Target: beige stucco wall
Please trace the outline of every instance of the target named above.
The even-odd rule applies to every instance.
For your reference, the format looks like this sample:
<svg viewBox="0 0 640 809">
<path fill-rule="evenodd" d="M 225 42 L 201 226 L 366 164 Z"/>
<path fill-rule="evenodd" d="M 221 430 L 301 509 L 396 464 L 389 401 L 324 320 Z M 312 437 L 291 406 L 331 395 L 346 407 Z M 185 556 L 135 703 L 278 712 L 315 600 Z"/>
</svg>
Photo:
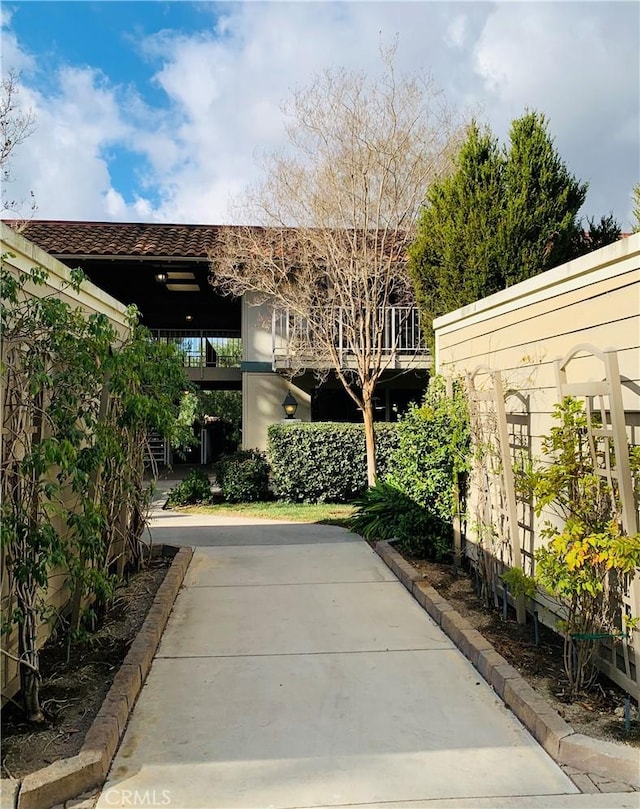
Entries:
<svg viewBox="0 0 640 809">
<path fill-rule="evenodd" d="M 296 419 L 310 422 L 310 397 L 307 393 L 277 374 L 243 373 L 243 447 L 266 450 L 268 425 L 282 421 L 284 417 L 282 403 L 289 390 L 298 402 Z"/>
<path fill-rule="evenodd" d="M 243 366 L 242 383 L 243 405 L 243 447 L 266 450 L 268 425 L 281 421 L 284 416 L 282 403 L 287 393 L 291 392 L 298 402 L 297 419 L 307 421 L 311 419 L 311 406 L 309 394 L 295 385 L 295 378 L 290 381 L 281 375 L 272 371 L 271 314 L 267 304 L 255 305 L 256 301 L 255 297 L 248 295 L 243 298 L 242 311 Z"/>
<path fill-rule="evenodd" d="M 249 362 L 264 362 L 271 366 L 272 362 L 271 329 L 271 314 L 269 306 L 265 303 L 260 304 L 254 294 L 249 293 L 242 297 L 242 326 L 243 360 Z"/>
<path fill-rule="evenodd" d="M 3 256 L 2 262 L 4 267 L 14 274 L 36 267 L 44 268 L 49 274 L 47 282 L 41 286 L 29 283 L 23 290 L 23 294 L 41 297 L 48 295 L 58 296 L 73 306 L 82 308 L 87 314 L 98 313 L 106 315 L 120 336 L 124 337 L 129 331 L 125 306 L 89 282 L 84 282 L 78 294 L 68 287 L 70 280 L 70 269 L 4 224 L 0 222 L 0 250 Z M 58 611 L 68 601 L 68 592 L 65 586 L 65 574 L 59 569 L 50 571 L 47 594 L 47 605 Z M 0 670 L 0 683 L 3 696 L 11 696 L 19 687 L 16 664 L 3 655 Z M 9 607 L 9 591 L 6 576 L 3 569 L 2 576 L 1 606 L 3 611 Z M 8 639 L 4 637 L 3 642 L 9 652 L 16 654 L 17 632 Z M 43 644 L 51 633 L 48 624 L 42 624 L 38 631 L 39 643 Z"/>
<path fill-rule="evenodd" d="M 454 376 L 473 371 L 480 364 L 502 372 L 504 386 L 528 396 L 531 418 L 532 449 L 538 453 L 541 438 L 550 428 L 553 405 L 557 400 L 554 360 L 564 357 L 577 344 L 588 343 L 602 350 L 616 348 L 623 384 L 623 400 L 633 442 L 640 443 L 637 424 L 640 417 L 640 399 L 637 386 L 640 382 L 640 233 L 567 263 L 475 303 L 439 318 L 434 323 L 436 342 L 436 368 L 439 373 Z M 583 356 L 572 364 L 570 374 L 584 381 L 600 381 L 603 377 L 602 364 L 593 357 Z"/>
<path fill-rule="evenodd" d="M 25 291 L 38 296 L 56 293 L 72 305 L 79 306 L 89 312 L 101 313 L 106 315 L 120 334 L 128 332 L 126 316 L 127 307 L 90 282 L 84 282 L 79 293 L 75 293 L 69 286 L 71 279 L 70 268 L 47 253 L 28 240 L 28 225 L 22 236 L 4 223 L 0 223 L 0 242 L 4 265 L 12 272 L 27 271 L 34 267 L 41 267 L 47 270 L 49 274 L 48 282 L 42 286 L 29 285 Z"/>
<path fill-rule="evenodd" d="M 586 344 L 602 351 L 613 349 L 617 352 L 627 437 L 633 444 L 640 444 L 640 233 L 554 269 L 435 320 L 436 371 L 450 377 L 461 377 L 481 366 L 500 371 L 505 391 L 518 394 L 505 396 L 506 413 L 529 413 L 520 424 L 526 424 L 524 446 L 529 446 L 533 459 L 542 460 L 541 441 L 556 422 L 552 419 L 553 406 L 561 399 L 557 388 L 555 360 L 564 358 L 577 346 Z M 543 542 L 541 531 L 545 520 L 557 522 L 559 518 L 550 510 L 536 518 L 529 503 L 517 501 L 518 537 L 523 566 L 528 573 L 533 572 L 535 551 Z M 586 350 L 570 363 L 567 382 L 600 383 L 606 376 L 601 360 Z M 468 500 L 467 538 L 472 544 L 466 549 L 472 558 L 475 554 L 477 513 L 484 511 L 484 480 L 474 488 L 473 475 Z M 638 694 L 638 680 L 633 681 L 605 661 L 600 661 L 609 674 L 631 693 Z M 539 589 L 537 598 L 541 620 L 554 625 L 556 608 Z M 637 578 L 630 593 L 632 612 L 636 615 L 639 587 Z M 515 426 L 512 444 L 516 445 L 519 426 Z M 479 382 L 487 384 L 489 377 L 485 374 Z"/>
</svg>

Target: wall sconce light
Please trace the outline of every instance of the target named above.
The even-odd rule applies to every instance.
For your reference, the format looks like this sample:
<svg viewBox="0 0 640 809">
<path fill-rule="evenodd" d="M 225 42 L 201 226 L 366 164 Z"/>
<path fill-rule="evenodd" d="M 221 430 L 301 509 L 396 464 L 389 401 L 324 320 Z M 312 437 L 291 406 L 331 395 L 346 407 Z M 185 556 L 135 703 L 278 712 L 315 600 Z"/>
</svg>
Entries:
<svg viewBox="0 0 640 809">
<path fill-rule="evenodd" d="M 168 274 L 165 272 L 161 272 L 154 275 L 156 282 L 160 283 L 161 284 L 165 284 L 168 280 Z"/>
<path fill-rule="evenodd" d="M 298 407 L 298 403 L 294 396 L 289 391 L 282 404 L 287 419 L 293 419 Z"/>
<path fill-rule="evenodd" d="M 185 317 L 185 321 L 190 322 L 193 320 L 193 316 L 189 314 L 188 313 Z"/>
</svg>

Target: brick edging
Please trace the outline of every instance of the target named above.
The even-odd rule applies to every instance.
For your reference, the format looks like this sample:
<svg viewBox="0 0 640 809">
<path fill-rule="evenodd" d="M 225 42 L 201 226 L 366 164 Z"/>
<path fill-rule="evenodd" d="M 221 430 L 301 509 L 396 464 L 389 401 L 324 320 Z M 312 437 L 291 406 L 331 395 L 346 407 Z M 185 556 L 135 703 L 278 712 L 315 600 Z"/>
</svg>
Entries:
<svg viewBox="0 0 640 809">
<path fill-rule="evenodd" d="M 564 721 L 551 704 L 535 691 L 529 684 L 493 647 L 489 641 L 464 618 L 430 585 L 422 580 L 418 571 L 384 540 L 375 545 L 376 552 L 416 600 L 468 659 L 520 721 L 556 762 L 586 772 L 593 773 L 608 779 L 640 787 L 640 773 L 637 750 L 610 742 L 591 738 L 578 733 Z"/>
<path fill-rule="evenodd" d="M 193 556 L 193 548 L 166 546 L 168 556 L 175 552 L 171 565 L 157 591 L 150 609 L 111 685 L 100 709 L 88 731 L 79 754 L 56 762 L 24 777 L 20 782 L 14 806 L 18 809 L 49 809 L 102 784 L 105 780 L 137 698 L 145 681 L 175 600 Z M 8 780 L 6 786 L 10 789 L 16 789 Z"/>
</svg>

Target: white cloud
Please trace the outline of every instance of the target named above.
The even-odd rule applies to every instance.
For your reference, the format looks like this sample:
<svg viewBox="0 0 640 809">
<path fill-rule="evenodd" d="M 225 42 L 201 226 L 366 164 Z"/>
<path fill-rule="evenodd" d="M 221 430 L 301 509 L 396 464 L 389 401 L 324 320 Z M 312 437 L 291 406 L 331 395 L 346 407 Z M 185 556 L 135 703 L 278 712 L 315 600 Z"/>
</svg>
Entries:
<svg viewBox="0 0 640 809">
<path fill-rule="evenodd" d="M 445 39 L 452 47 L 459 48 L 463 48 L 466 38 L 467 17 L 463 14 L 457 14 L 454 18 L 446 30 Z"/>
<path fill-rule="evenodd" d="M 22 85 L 20 100 L 32 109 L 36 120 L 36 130 L 17 150 L 13 158 L 13 174 L 19 181 L 23 198 L 32 190 L 41 217 L 91 219 L 111 218 L 116 209 L 123 213 L 122 206 L 116 206 L 114 202 L 120 195 L 112 188 L 106 149 L 124 142 L 130 134 L 129 126 L 122 119 L 118 100 L 113 90 L 105 85 L 103 77 L 89 69 L 63 68 L 57 77 L 57 92 L 53 95 L 46 95 Z"/>
<path fill-rule="evenodd" d="M 332 65 L 371 72 L 379 69 L 379 47 L 399 37 L 397 61 L 400 70 L 430 70 L 450 100 L 464 107 L 481 106 L 496 135 L 505 138 L 510 121 L 529 106 L 547 114 L 559 151 L 579 178 L 592 181 L 588 213 L 606 213 L 613 207 L 619 219 L 630 216 L 629 190 L 638 177 L 638 9 L 630 3 L 344 3 L 235 3 L 225 6 L 224 17 L 211 17 L 211 26 L 192 35 L 163 31 L 137 44 L 143 57 L 155 64 L 154 88 L 164 94 L 164 106 L 151 106 L 143 100 L 144 87 L 119 87 L 95 70 L 66 67 L 53 76 L 56 91 L 50 95 L 24 89 L 24 101 L 33 105 L 39 128 L 17 156 L 14 171 L 23 189 L 34 189 L 42 217 L 209 222 L 231 222 L 228 203 L 257 177 L 257 155 L 282 145 L 284 129 L 280 105 L 295 85 L 304 85 L 314 73 Z M 133 173 L 138 184 L 134 192 L 121 185 L 109 157 L 123 147 L 142 158 Z M 10 18 L 2 31 L 16 61 L 34 68 L 10 30 Z"/>
<path fill-rule="evenodd" d="M 558 151 L 580 179 L 592 182 L 585 213 L 597 216 L 608 213 L 615 205 L 617 218 L 630 222 L 631 209 L 628 194 L 640 175 L 639 118 L 640 84 L 639 35 L 640 11 L 636 4 L 562 3 L 506 3 L 494 7 L 475 49 L 475 69 L 484 82 L 493 130 L 503 138 L 507 135 L 509 122 L 524 111 L 525 106 L 546 113 Z"/>
<path fill-rule="evenodd" d="M 193 37 L 173 37 L 166 31 L 144 43 L 146 53 L 164 59 L 155 79 L 171 99 L 176 122 L 176 137 L 183 155 L 183 162 L 168 173 L 167 184 L 171 188 L 158 213 L 159 218 L 198 221 L 232 221 L 228 205 L 257 175 L 256 158 L 263 152 L 280 147 L 285 140 L 281 103 L 296 85 L 303 85 L 316 73 L 334 65 L 369 72 L 380 70 L 380 47 L 393 44 L 397 32 L 401 31 L 398 64 L 404 70 L 428 69 L 423 51 L 439 39 L 438 27 L 428 23 L 433 17 L 440 19 L 444 7 L 406 3 L 356 4 L 276 4 L 233 4 L 215 31 Z"/>
<path fill-rule="evenodd" d="M 0 42 L 0 51 L 2 54 L 2 73 L 4 74 L 10 70 L 20 73 L 32 72 L 35 66 L 35 61 L 34 57 L 23 50 L 20 46 L 14 33 L 11 29 L 12 12 L 5 7 L 0 7 L 0 23 L 1 27 Z"/>
</svg>

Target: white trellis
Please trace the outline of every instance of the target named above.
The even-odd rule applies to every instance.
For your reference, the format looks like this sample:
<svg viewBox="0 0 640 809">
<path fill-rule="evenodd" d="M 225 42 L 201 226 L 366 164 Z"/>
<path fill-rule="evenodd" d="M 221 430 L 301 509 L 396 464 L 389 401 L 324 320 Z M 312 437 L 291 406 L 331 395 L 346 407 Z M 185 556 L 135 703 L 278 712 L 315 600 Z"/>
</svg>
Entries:
<svg viewBox="0 0 640 809">
<path fill-rule="evenodd" d="M 476 504 L 476 528 L 478 540 L 478 564 L 483 566 L 484 576 L 497 601 L 497 584 L 500 573 L 507 567 L 522 567 L 522 556 L 518 515 L 513 468 L 514 439 L 510 435 L 505 400 L 505 392 L 500 371 L 480 365 L 467 375 L 467 387 L 472 433 L 475 449 L 474 469 Z M 524 599 L 519 597 L 516 602 L 517 619 L 521 624 L 526 620 Z"/>
<path fill-rule="evenodd" d="M 555 365 L 557 391 L 560 399 L 571 396 L 583 399 L 585 403 L 589 446 L 595 471 L 613 492 L 619 506 L 622 528 L 626 534 L 632 535 L 638 532 L 638 516 L 629 461 L 629 449 L 617 353 L 614 349 L 601 350 L 591 344 L 579 344 L 570 350 L 563 359 L 556 360 Z M 611 677 L 637 695 L 639 676 L 633 657 L 634 646 L 639 634 L 637 630 L 606 647 L 601 647 L 601 663 Z M 586 354 L 599 360 L 604 368 L 602 381 L 570 381 L 568 369 L 577 358 Z M 622 595 L 621 616 L 640 616 L 640 578 L 636 570 L 636 575 L 629 577 Z"/>
</svg>

